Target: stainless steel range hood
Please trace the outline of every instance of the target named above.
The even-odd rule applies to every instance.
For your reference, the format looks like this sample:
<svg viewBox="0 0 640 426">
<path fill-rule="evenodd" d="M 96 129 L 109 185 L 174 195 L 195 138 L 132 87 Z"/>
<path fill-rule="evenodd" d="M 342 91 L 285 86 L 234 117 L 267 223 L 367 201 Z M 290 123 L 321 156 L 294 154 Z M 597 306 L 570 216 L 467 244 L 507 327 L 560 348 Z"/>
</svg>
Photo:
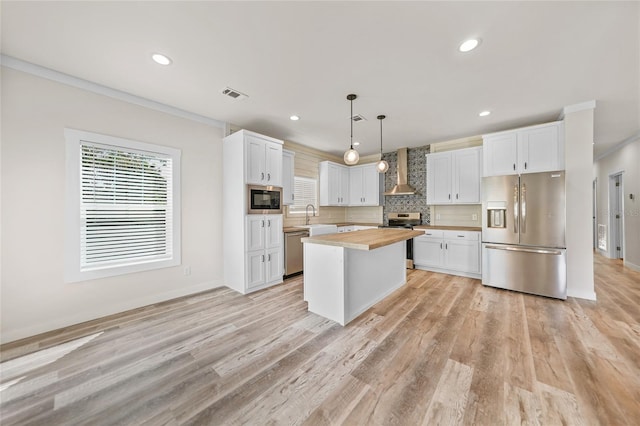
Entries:
<svg viewBox="0 0 640 426">
<path fill-rule="evenodd" d="M 407 148 L 400 148 L 397 152 L 397 183 L 392 190 L 384 193 L 384 195 L 411 195 L 415 194 L 415 189 L 408 185 L 408 168 L 407 164 L 408 150 Z"/>
</svg>

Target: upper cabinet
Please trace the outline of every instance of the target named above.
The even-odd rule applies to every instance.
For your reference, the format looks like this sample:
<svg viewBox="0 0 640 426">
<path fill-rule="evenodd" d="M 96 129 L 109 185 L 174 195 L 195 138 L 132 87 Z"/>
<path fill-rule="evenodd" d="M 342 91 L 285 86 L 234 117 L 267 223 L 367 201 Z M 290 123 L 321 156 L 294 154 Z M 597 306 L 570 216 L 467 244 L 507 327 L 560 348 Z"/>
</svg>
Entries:
<svg viewBox="0 0 640 426">
<path fill-rule="evenodd" d="M 350 181 L 349 192 L 350 197 L 349 206 L 380 206 L 382 199 L 381 192 L 384 175 L 377 171 L 375 163 L 367 164 L 349 167 L 349 183 Z"/>
<path fill-rule="evenodd" d="M 283 150 L 282 153 L 282 193 L 283 199 L 282 201 L 284 205 L 292 205 L 294 201 L 294 163 L 295 153 L 291 151 Z"/>
<path fill-rule="evenodd" d="M 484 176 L 490 176 L 531 173 L 564 169 L 564 136 L 563 121 L 550 123 L 486 135 L 483 136 L 484 156 Z"/>
<path fill-rule="evenodd" d="M 482 147 L 473 147 L 458 150 L 427 154 L 427 204 L 433 205 L 446 204 L 480 204 L 481 171 L 482 167 Z"/>
<path fill-rule="evenodd" d="M 282 163 L 283 157 L 282 146 L 282 142 L 255 134 L 245 132 L 246 172 L 246 183 L 251 184 L 271 186 L 282 186 Z"/>
<path fill-rule="evenodd" d="M 349 196 L 350 178 L 349 167 L 327 161 L 319 162 L 320 197 L 320 206 L 345 206 L 349 205 Z"/>
</svg>

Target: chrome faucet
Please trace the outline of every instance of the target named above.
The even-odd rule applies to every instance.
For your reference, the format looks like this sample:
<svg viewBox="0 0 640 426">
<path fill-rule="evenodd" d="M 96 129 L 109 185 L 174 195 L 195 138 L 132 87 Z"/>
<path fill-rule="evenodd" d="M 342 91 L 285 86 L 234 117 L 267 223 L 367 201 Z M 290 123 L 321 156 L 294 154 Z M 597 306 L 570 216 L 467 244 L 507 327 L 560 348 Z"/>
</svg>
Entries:
<svg viewBox="0 0 640 426">
<path fill-rule="evenodd" d="M 309 225 L 310 218 L 309 217 L 308 212 L 308 208 L 311 207 L 313 211 L 313 215 L 315 218 L 316 212 L 315 208 L 313 204 L 307 204 L 307 205 L 305 208 L 305 225 Z"/>
</svg>

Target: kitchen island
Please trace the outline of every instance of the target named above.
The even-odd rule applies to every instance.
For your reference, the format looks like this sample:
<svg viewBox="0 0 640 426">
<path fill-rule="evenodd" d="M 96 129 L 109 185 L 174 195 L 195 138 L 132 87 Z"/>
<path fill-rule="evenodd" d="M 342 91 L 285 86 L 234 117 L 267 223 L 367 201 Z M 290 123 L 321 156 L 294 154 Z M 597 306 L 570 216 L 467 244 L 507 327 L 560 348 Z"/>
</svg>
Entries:
<svg viewBox="0 0 640 426">
<path fill-rule="evenodd" d="M 304 248 L 304 298 L 308 303 L 309 311 L 344 325 L 406 283 L 406 254 L 405 241 L 417 236 L 423 235 L 423 231 L 385 228 L 387 229 L 373 229 L 303 238 Z"/>
</svg>

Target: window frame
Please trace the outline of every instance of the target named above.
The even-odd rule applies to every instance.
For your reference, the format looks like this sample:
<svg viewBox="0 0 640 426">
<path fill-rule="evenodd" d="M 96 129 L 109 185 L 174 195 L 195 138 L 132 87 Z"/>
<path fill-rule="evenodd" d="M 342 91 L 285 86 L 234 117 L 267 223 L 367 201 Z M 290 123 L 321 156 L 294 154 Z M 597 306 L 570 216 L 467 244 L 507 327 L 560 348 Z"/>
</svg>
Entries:
<svg viewBox="0 0 640 426">
<path fill-rule="evenodd" d="M 64 228 L 65 232 L 64 281 L 70 283 L 97 279 L 176 266 L 181 265 L 181 150 L 175 148 L 73 129 L 65 128 L 64 132 L 66 144 L 65 148 L 66 156 L 65 221 Z M 172 183 L 171 187 L 172 195 L 172 224 L 171 229 L 172 257 L 168 259 L 152 260 L 140 260 L 136 262 L 120 265 L 105 266 L 82 270 L 81 265 L 81 200 L 82 142 L 104 145 L 124 151 L 130 150 L 147 152 L 171 157 L 172 163 Z"/>
<path fill-rule="evenodd" d="M 319 208 L 320 210 L 319 201 L 319 190 L 318 179 L 316 178 L 305 176 L 294 176 L 294 181 L 293 190 L 294 194 L 295 194 L 295 183 L 296 179 L 302 179 L 308 181 L 313 181 L 315 188 L 315 202 L 314 206 L 316 210 L 316 215 L 319 215 Z M 296 211 L 292 211 L 292 209 L 295 205 L 295 201 L 299 199 L 297 195 L 294 195 L 294 200 L 294 204 L 288 206 L 287 210 L 288 216 L 297 216 L 306 214 L 304 210 Z"/>
</svg>

